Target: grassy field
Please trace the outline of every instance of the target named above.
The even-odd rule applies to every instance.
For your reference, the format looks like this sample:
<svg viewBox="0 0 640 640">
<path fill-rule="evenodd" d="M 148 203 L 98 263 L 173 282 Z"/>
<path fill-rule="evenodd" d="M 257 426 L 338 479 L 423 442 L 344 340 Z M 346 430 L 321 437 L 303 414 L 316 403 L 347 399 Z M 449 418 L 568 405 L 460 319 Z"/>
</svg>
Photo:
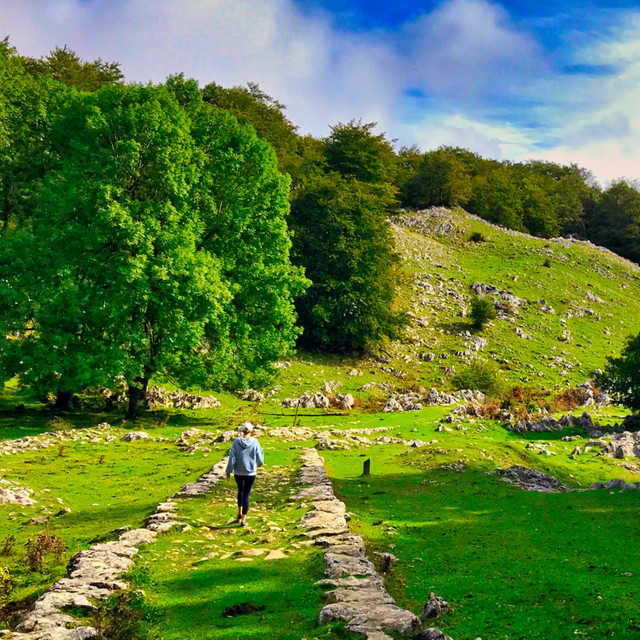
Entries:
<svg viewBox="0 0 640 640">
<path fill-rule="evenodd" d="M 555 391 L 581 383 L 623 344 L 626 334 L 640 331 L 640 274 L 634 265 L 586 246 L 558 244 L 510 234 L 454 212 L 447 218 L 453 229 L 443 235 L 427 231 L 431 222 L 397 229 L 398 245 L 408 271 L 398 304 L 422 320 L 411 323 L 405 340 L 365 359 L 298 353 L 260 403 L 246 402 L 229 393 L 215 393 L 223 406 L 208 410 L 155 410 L 132 422 L 121 414 L 86 410 L 55 416 L 13 381 L 0 391 L 0 440 L 71 430 L 76 437 L 59 446 L 0 457 L 0 478 L 34 490 L 35 506 L 0 505 L 0 553 L 11 535 L 15 544 L 0 559 L 18 582 L 0 604 L 34 599 L 65 573 L 68 557 L 98 540 L 112 539 L 114 528 L 141 525 L 157 504 L 203 473 L 224 456 L 230 444 L 212 444 L 189 455 L 174 443 L 181 431 L 194 427 L 216 435 L 249 419 L 271 427 L 293 424 L 294 412 L 281 406 L 282 399 L 321 390 L 325 381 L 341 382 L 338 392 L 354 394 L 358 406 L 345 416 L 340 410 L 300 410 L 297 425 L 318 431 L 386 427 L 385 435 L 431 443 L 416 449 L 398 443 L 322 452 L 335 490 L 352 514 L 351 529 L 362 533 L 370 551 L 390 551 L 400 559 L 387 577 L 387 587 L 400 605 L 418 613 L 432 590 L 455 607 L 438 625 L 455 640 L 494 639 L 640 638 L 638 544 L 640 492 L 608 490 L 547 494 L 525 492 L 485 472 L 517 463 L 549 473 L 577 490 L 611 478 L 640 481 L 639 462 L 594 455 L 596 450 L 570 458 L 574 445 L 584 446 L 590 436 L 576 428 L 551 433 L 515 434 L 490 421 L 456 415 L 445 431 L 436 430 L 454 407 L 429 407 L 417 412 L 386 414 L 378 412 L 384 400 L 381 388 L 361 389 L 366 383 L 384 383 L 396 389 L 436 386 L 441 390 L 451 390 L 450 369 L 465 366 L 469 323 L 462 315 L 475 280 L 503 288 L 530 302 L 509 320 L 497 320 L 481 334 L 489 343 L 480 353 L 499 362 L 505 382 Z M 324 639 L 352 637 L 339 627 L 318 627 L 316 621 L 322 602 L 323 559 L 319 548 L 304 545 L 297 524 L 304 510 L 290 498 L 302 448 L 317 441 L 283 441 L 268 434 L 261 439 L 268 463 L 255 488 L 249 531 L 228 523 L 235 511 L 233 486 L 222 483 L 208 495 L 180 502 L 179 516 L 188 526 L 170 531 L 140 553 L 130 579 L 155 613 L 149 625 L 150 637 L 232 640 L 251 637 Z M 25 563 L 26 543 L 43 530 L 64 539 L 66 550 L 58 563 L 51 555 L 44 570 L 30 572 Z M 266 608 L 249 616 L 223 617 L 225 608 L 246 601 Z M 616 407 L 591 412 L 602 425 L 620 423 L 626 412 Z M 114 441 L 94 440 L 93 427 L 106 421 L 113 426 Z M 120 442 L 121 435 L 134 429 L 149 432 L 151 441 Z M 372 476 L 361 478 L 363 460 L 371 459 Z M 544 299 L 556 312 L 544 313 L 535 301 Z M 484 234 L 484 243 L 467 240 L 473 231 Z M 0 610 L 4 625 L 11 622 L 10 607 Z M 557 340 L 566 326 L 572 336 L 568 342 Z M 532 339 L 518 338 L 513 327 L 521 327 Z M 422 361 L 422 352 L 436 353 L 435 362 Z M 552 455 L 541 455 L 535 445 L 545 444 Z M 564 435 L 578 435 L 576 442 L 561 441 Z M 285 557 L 266 560 L 277 549 Z M 579 318 L 581 307 L 595 312 Z M 46 524 L 29 523 L 44 515 Z"/>
</svg>

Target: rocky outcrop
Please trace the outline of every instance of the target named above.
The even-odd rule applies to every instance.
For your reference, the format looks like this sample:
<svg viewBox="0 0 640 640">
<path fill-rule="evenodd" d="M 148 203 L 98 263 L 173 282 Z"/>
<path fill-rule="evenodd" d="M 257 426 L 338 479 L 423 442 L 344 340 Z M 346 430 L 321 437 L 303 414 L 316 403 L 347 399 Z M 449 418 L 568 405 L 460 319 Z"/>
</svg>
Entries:
<svg viewBox="0 0 640 640">
<path fill-rule="evenodd" d="M 347 630 L 362 634 L 370 640 L 392 640 L 384 631 L 393 631 L 403 634 L 414 634 L 420 627 L 419 618 L 414 614 L 397 606 L 384 587 L 384 581 L 364 552 L 364 543 L 360 535 L 351 533 L 348 529 L 344 503 L 337 499 L 324 469 L 322 459 L 314 449 L 303 452 L 303 463 L 296 483 L 305 486 L 299 490 L 294 499 L 311 500 L 312 508 L 302 519 L 300 525 L 307 537 L 325 547 L 326 573 L 328 577 L 319 582 L 334 587 L 324 595 L 327 602 L 319 614 L 319 622 L 345 621 Z"/>
<path fill-rule="evenodd" d="M 336 393 L 335 398 L 336 403 L 343 409 L 350 410 L 354 407 L 355 401 L 351 393 L 344 394 Z"/>
<path fill-rule="evenodd" d="M 509 430 L 520 433 L 560 431 L 565 427 L 572 427 L 577 426 L 591 432 L 595 427 L 591 416 L 585 411 L 581 416 L 577 417 L 570 414 L 563 416 L 558 420 L 547 416 L 535 421 L 520 419 L 514 424 L 505 423 L 504 427 Z"/>
<path fill-rule="evenodd" d="M 249 388 L 237 393 L 238 397 L 242 400 L 250 402 L 256 402 L 258 403 L 264 401 L 264 395 L 256 390 Z"/>
<path fill-rule="evenodd" d="M 150 408 L 167 407 L 172 407 L 182 409 L 205 409 L 219 407 L 220 403 L 214 396 L 201 396 L 196 394 L 184 393 L 177 390 L 169 392 L 162 387 L 155 386 L 148 388 L 146 399 Z"/>
<path fill-rule="evenodd" d="M 612 437 L 611 441 L 604 447 L 603 452 L 609 454 L 618 459 L 623 459 L 629 457 L 640 457 L 640 432 L 627 432 L 625 431 Z"/>
<path fill-rule="evenodd" d="M 289 408 L 300 408 L 307 409 L 320 408 L 325 409 L 329 408 L 330 404 L 329 398 L 320 392 L 316 392 L 312 394 L 306 392 L 298 398 L 287 398 L 282 401 L 282 406 Z"/>
<path fill-rule="evenodd" d="M 497 469 L 487 473 L 490 475 L 496 475 L 506 482 L 512 483 L 528 491 L 551 492 L 566 492 L 572 490 L 567 486 L 554 477 L 537 470 L 528 468 L 518 465 L 514 465 L 505 469 Z"/>
<path fill-rule="evenodd" d="M 537 432 L 546 432 L 560 430 L 564 427 L 551 417 L 546 417 L 536 421 L 532 421 L 521 419 L 512 425 L 510 424 L 505 425 L 505 428 L 512 431 L 520 433 Z"/>
<path fill-rule="evenodd" d="M 640 482 L 632 483 L 627 483 L 621 479 L 615 479 L 605 483 L 603 482 L 599 482 L 592 484 L 589 488 L 590 490 L 609 489 L 618 488 L 624 490 L 640 490 Z"/>
<path fill-rule="evenodd" d="M 461 402 L 465 402 L 477 404 L 485 403 L 486 395 L 479 391 L 465 390 L 457 391 L 451 394 L 447 394 L 432 387 L 428 393 L 407 393 L 394 396 L 386 403 L 383 409 L 384 412 L 416 411 L 422 409 L 424 405 L 449 405 Z"/>
<path fill-rule="evenodd" d="M 429 596 L 428 600 L 425 604 L 421 613 L 421 616 L 429 619 L 438 618 L 452 610 L 451 605 L 445 600 L 432 592 Z"/>
<path fill-rule="evenodd" d="M 151 440 L 149 434 L 143 431 L 136 431 L 132 432 L 127 432 L 121 439 L 122 442 L 130 442 L 138 440 Z"/>
<path fill-rule="evenodd" d="M 106 422 L 93 427 L 78 429 L 68 429 L 43 433 L 36 436 L 26 436 L 12 440 L 4 440 L 0 442 L 0 455 L 14 455 L 29 451 L 41 450 L 52 447 L 59 447 L 64 444 L 72 442 L 108 443 L 117 439 L 116 431 Z"/>
<path fill-rule="evenodd" d="M 0 504 L 11 504 L 23 506 L 29 506 L 37 504 L 37 501 L 31 497 L 33 490 L 9 482 L 4 480 L 0 480 L 0 483 L 5 485 L 4 487 L 0 486 Z"/>
</svg>

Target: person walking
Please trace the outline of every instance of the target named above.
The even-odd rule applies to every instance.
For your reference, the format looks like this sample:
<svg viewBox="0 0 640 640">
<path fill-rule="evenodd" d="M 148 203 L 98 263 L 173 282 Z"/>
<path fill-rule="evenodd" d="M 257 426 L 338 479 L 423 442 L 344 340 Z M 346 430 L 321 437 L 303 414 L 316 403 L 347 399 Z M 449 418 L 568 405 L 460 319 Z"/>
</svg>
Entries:
<svg viewBox="0 0 640 640">
<path fill-rule="evenodd" d="M 235 439 L 230 450 L 226 474 L 227 482 L 233 472 L 238 489 L 237 499 L 238 509 L 238 515 L 236 521 L 243 527 L 247 526 L 246 519 L 249 508 L 249 498 L 257 473 L 257 468 L 264 464 L 264 453 L 257 439 L 251 436 L 255 427 L 249 422 L 245 422 L 242 426 L 242 436 Z"/>
</svg>

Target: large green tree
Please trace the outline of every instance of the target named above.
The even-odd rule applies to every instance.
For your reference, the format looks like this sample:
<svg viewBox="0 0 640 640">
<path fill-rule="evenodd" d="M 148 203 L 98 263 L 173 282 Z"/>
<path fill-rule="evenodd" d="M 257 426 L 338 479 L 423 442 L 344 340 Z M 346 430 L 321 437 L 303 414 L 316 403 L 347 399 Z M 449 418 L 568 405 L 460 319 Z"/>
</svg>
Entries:
<svg viewBox="0 0 640 640">
<path fill-rule="evenodd" d="M 291 225 L 294 235 L 294 262 L 304 267 L 313 284 L 297 305 L 304 332 L 303 337 L 308 344 L 339 351 L 354 351 L 372 348 L 388 339 L 398 337 L 402 324 L 400 317 L 393 309 L 398 272 L 398 261 L 388 215 L 395 205 L 397 189 L 394 183 L 398 169 L 397 160 L 392 145 L 383 134 L 374 133 L 375 123 L 351 122 L 332 127 L 330 135 L 323 141 L 325 162 L 315 171 L 308 171 L 293 195 L 291 207 Z"/>
<path fill-rule="evenodd" d="M 206 85 L 202 91 L 204 101 L 217 108 L 227 110 L 241 122 L 253 126 L 258 136 L 271 144 L 277 154 L 279 170 L 296 178 L 301 163 L 300 142 L 297 132 L 297 127 L 290 121 L 285 112 L 286 106 L 263 91 L 257 83 L 250 82 L 245 86 L 237 86 L 230 88 L 225 88 L 213 82 Z"/>
<path fill-rule="evenodd" d="M 635 412 L 640 412 L 640 334 L 633 336 L 629 336 L 619 357 L 613 357 L 609 358 L 605 367 L 604 374 L 599 377 L 598 384 L 615 394 L 623 404 Z"/>
<path fill-rule="evenodd" d="M 57 161 L 46 175 L 31 224 L 19 229 L 3 253 L 0 298 L 9 301 L 25 295 L 31 306 L 18 327 L 3 326 L 3 335 L 14 335 L 10 350 L 22 380 L 40 391 L 53 391 L 63 398 L 89 384 L 111 384 L 123 378 L 129 386 L 131 414 L 143 409 L 146 388 L 151 377 L 172 379 L 184 385 L 196 384 L 216 386 L 263 380 L 273 372 L 272 362 L 291 346 L 297 334 L 292 299 L 304 288 L 304 277 L 289 262 L 290 243 L 285 221 L 288 191 L 286 179 L 277 171 L 273 151 L 230 115 L 200 102 L 184 109 L 167 88 L 114 85 L 89 94 L 78 93 L 58 117 L 51 133 Z"/>
<path fill-rule="evenodd" d="M 291 223 L 294 233 L 294 260 L 305 268 L 312 285 L 298 303 L 300 319 L 304 329 L 303 337 L 308 344 L 339 351 L 355 351 L 369 349 L 399 335 L 403 323 L 399 315 L 392 309 L 398 277 L 398 261 L 394 249 L 393 236 L 386 215 L 386 200 L 376 186 L 332 172 L 309 180 L 293 201 L 291 208 Z"/>
<path fill-rule="evenodd" d="M 471 176 L 470 169 L 454 150 L 446 148 L 441 148 L 435 151 L 423 154 L 412 175 L 402 187 L 401 200 L 405 206 L 416 208 L 425 208 L 431 206 L 445 206 L 450 207 L 458 205 L 464 206 L 469 199 L 471 191 Z"/>
<path fill-rule="evenodd" d="M 66 88 L 48 77 L 34 77 L 27 73 L 22 60 L 7 39 L 0 41 L 0 234 L 7 233 L 29 216 L 33 207 L 32 198 L 37 193 L 51 160 L 51 155 L 49 130 L 56 112 L 66 99 L 67 93 Z"/>
</svg>

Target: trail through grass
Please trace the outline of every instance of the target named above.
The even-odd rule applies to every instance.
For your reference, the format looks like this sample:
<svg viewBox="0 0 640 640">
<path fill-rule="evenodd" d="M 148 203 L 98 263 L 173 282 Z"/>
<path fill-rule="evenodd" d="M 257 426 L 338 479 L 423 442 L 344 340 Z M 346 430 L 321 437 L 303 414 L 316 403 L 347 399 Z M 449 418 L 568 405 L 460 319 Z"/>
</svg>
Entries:
<svg viewBox="0 0 640 640">
<path fill-rule="evenodd" d="M 186 499 L 180 503 L 178 516 L 189 526 L 160 537 L 157 543 L 142 552 L 136 563 L 144 575 L 140 585 L 147 593 L 151 603 L 160 611 L 159 636 L 165 640 L 202 639 L 239 640 L 259 637 L 298 640 L 305 637 L 333 637 L 320 634 L 315 625 L 323 590 L 313 584 L 323 576 L 324 564 L 321 550 L 302 541 L 295 527 L 305 510 L 289 500 L 294 488 L 292 484 L 299 450 L 271 451 L 270 462 L 259 474 L 253 491 L 247 529 L 242 529 L 233 520 L 236 514 L 235 482 L 221 483 L 208 496 Z M 265 607 L 262 612 L 234 617 L 222 617 L 225 608 L 246 602 Z"/>
</svg>

